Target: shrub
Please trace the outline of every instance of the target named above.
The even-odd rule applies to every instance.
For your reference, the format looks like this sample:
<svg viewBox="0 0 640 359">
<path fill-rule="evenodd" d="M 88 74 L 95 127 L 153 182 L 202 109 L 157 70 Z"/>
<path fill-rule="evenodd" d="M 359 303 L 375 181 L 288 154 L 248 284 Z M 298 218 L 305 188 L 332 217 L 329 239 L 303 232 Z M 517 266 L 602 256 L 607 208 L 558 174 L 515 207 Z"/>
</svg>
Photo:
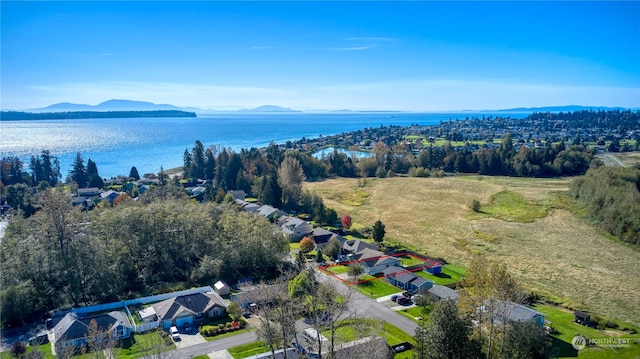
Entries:
<svg viewBox="0 0 640 359">
<path fill-rule="evenodd" d="M 469 208 L 473 211 L 477 213 L 478 212 L 480 212 L 481 205 L 479 201 L 477 199 L 473 199 L 469 205 Z"/>
</svg>

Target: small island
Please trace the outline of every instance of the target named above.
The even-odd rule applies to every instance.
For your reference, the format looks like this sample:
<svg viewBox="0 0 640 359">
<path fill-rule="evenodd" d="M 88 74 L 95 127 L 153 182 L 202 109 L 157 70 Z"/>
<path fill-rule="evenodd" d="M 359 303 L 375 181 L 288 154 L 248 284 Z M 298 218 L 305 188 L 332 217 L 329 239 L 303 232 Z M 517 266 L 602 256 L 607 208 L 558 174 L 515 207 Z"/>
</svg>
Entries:
<svg viewBox="0 0 640 359">
<path fill-rule="evenodd" d="M 4 111 L 0 112 L 0 121 L 6 121 L 33 120 L 70 119 L 110 118 L 128 118 L 151 117 L 197 117 L 196 113 L 177 110 L 154 110 L 150 111 L 80 111 L 58 112 L 50 112 L 38 113 L 15 111 Z"/>
</svg>

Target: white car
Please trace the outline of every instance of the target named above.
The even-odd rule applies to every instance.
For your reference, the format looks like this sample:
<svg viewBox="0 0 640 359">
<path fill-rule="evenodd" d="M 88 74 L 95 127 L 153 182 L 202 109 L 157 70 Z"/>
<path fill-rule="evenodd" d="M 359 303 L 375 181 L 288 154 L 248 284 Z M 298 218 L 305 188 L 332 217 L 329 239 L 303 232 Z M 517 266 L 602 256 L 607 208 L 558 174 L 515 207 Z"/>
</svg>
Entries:
<svg viewBox="0 0 640 359">
<path fill-rule="evenodd" d="M 176 326 L 172 326 L 170 329 L 170 333 L 173 340 L 175 341 L 179 341 L 180 339 L 180 335 L 178 330 Z"/>
</svg>

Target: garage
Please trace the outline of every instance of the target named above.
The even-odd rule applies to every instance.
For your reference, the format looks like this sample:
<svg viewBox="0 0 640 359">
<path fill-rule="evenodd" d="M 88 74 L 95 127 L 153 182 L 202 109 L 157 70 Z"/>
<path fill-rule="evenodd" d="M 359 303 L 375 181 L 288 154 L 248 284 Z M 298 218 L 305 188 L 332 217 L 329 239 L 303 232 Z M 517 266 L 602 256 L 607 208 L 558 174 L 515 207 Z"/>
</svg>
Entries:
<svg viewBox="0 0 640 359">
<path fill-rule="evenodd" d="M 175 325 L 179 328 L 184 328 L 185 325 L 188 324 L 193 326 L 194 321 L 194 317 L 192 315 L 188 316 L 175 318 Z"/>
</svg>

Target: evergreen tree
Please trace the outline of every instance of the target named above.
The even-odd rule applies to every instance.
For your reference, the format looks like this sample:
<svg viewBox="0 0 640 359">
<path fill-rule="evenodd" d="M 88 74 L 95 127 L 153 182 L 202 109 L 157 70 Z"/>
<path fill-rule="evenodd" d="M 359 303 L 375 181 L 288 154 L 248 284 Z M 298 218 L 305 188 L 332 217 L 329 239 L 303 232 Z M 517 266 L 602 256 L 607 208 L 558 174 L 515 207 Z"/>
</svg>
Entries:
<svg viewBox="0 0 640 359">
<path fill-rule="evenodd" d="M 137 168 L 134 166 L 130 168 L 129 178 L 132 178 L 137 181 L 138 179 L 139 181 L 140 177 Z"/>
<path fill-rule="evenodd" d="M 79 188 L 85 188 L 88 182 L 87 177 L 87 172 L 85 167 L 83 158 L 82 158 L 80 153 L 78 152 L 72 166 L 72 169 L 69 174 L 69 178 L 77 184 Z"/>
<path fill-rule="evenodd" d="M 378 220 L 374 223 L 373 230 L 373 238 L 375 242 L 380 243 L 382 242 L 386 233 L 385 226 L 380 220 Z"/>
</svg>

